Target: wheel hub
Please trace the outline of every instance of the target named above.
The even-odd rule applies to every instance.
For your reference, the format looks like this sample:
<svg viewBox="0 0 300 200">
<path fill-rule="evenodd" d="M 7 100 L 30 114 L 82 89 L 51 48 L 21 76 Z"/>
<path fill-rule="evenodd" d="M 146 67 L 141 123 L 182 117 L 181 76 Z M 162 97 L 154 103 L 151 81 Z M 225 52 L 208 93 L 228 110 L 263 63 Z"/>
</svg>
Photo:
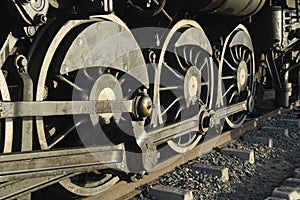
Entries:
<svg viewBox="0 0 300 200">
<path fill-rule="evenodd" d="M 98 100 L 116 100 L 116 95 L 112 89 L 110 88 L 104 88 L 100 93 L 98 97 Z M 112 113 L 108 113 L 106 114 L 100 114 L 101 117 L 109 119 L 114 115 Z"/>
<path fill-rule="evenodd" d="M 238 67 L 237 72 L 237 81 L 238 91 L 240 92 L 244 90 L 245 90 L 245 89 L 247 85 L 248 76 L 248 72 L 247 63 L 245 61 L 241 61 Z"/>
<path fill-rule="evenodd" d="M 192 76 L 189 81 L 189 94 L 192 98 L 193 97 L 197 95 L 198 83 L 197 78 L 194 76 Z"/>
<path fill-rule="evenodd" d="M 201 75 L 199 70 L 194 66 L 191 66 L 187 71 L 184 81 L 184 94 L 187 105 L 188 108 L 192 102 L 192 104 L 195 104 L 198 99 L 199 99 L 201 90 L 200 84 L 201 82 Z"/>
<path fill-rule="evenodd" d="M 122 94 L 122 90 L 118 80 L 113 76 L 109 74 L 105 74 L 101 76 L 95 81 L 95 82 L 92 88 L 89 99 L 92 100 L 121 100 L 123 96 Z M 99 117 L 101 118 L 100 122 L 105 124 L 109 124 L 111 119 L 114 118 L 114 120 L 118 121 L 121 117 L 121 113 L 104 113 L 100 114 L 91 114 L 91 120 L 93 124 L 94 125 L 98 123 L 99 123 Z"/>
</svg>

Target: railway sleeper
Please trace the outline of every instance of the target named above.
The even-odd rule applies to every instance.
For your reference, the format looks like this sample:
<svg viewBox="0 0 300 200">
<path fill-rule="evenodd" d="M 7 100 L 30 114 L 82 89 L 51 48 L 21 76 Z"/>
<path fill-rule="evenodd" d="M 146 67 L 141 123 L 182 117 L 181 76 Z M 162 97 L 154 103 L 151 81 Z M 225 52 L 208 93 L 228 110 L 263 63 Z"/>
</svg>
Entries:
<svg viewBox="0 0 300 200">
<path fill-rule="evenodd" d="M 190 200 L 194 199 L 194 197 L 192 193 L 192 191 L 170 187 L 169 187 L 162 185 L 156 185 L 152 187 L 151 186 L 149 194 L 158 199 L 162 199 L 162 200 L 166 199 L 181 200 Z"/>
<path fill-rule="evenodd" d="M 298 190 L 294 188 L 288 187 L 282 187 L 284 186 L 276 188 L 275 188 L 272 193 L 272 195 L 273 197 L 289 199 L 290 200 L 295 200 L 300 198 L 300 190 Z"/>
</svg>

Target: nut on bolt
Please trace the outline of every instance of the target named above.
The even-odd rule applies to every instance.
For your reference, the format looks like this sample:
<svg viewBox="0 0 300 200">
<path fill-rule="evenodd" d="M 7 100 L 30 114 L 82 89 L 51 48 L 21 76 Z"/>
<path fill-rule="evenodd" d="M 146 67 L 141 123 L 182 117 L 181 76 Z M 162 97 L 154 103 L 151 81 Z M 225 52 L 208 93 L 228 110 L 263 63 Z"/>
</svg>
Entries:
<svg viewBox="0 0 300 200">
<path fill-rule="evenodd" d="M 141 93 L 136 97 L 135 104 L 135 113 L 137 118 L 144 118 L 150 116 L 151 112 L 152 112 L 153 104 L 151 98 L 145 93 Z"/>
<path fill-rule="evenodd" d="M 45 24 L 47 21 L 47 17 L 43 14 L 37 14 L 34 16 L 34 20 L 36 24 Z"/>
<path fill-rule="evenodd" d="M 254 111 L 255 103 L 254 97 L 251 95 L 248 97 L 247 104 L 247 110 L 250 114 L 251 113 Z"/>
<path fill-rule="evenodd" d="M 25 28 L 26 35 L 29 37 L 30 37 L 34 36 L 36 32 L 36 28 L 33 26 L 29 26 Z"/>
</svg>

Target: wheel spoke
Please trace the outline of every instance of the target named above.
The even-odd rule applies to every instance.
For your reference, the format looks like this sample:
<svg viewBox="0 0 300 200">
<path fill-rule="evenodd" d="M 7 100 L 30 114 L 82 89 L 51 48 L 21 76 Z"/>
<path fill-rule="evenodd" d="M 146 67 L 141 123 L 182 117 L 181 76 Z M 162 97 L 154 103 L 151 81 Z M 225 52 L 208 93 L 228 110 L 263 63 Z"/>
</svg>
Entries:
<svg viewBox="0 0 300 200">
<path fill-rule="evenodd" d="M 65 83 L 72 87 L 76 90 L 80 92 L 85 93 L 86 91 L 82 88 L 77 85 L 66 78 L 64 76 L 60 75 L 56 75 L 56 79 Z"/>
<path fill-rule="evenodd" d="M 115 74 L 115 77 L 118 78 L 119 78 L 120 73 L 119 72 L 118 70 Z"/>
<path fill-rule="evenodd" d="M 75 124 L 63 133 L 50 144 L 49 145 L 50 148 L 52 148 L 60 142 L 68 135 L 78 127 L 85 123 L 86 121 L 87 123 L 87 120 L 83 120 L 81 121 L 80 121 Z"/>
<path fill-rule="evenodd" d="M 234 95 L 235 97 L 238 92 L 236 90 L 235 93 L 234 91 L 229 99 L 229 105 L 231 103 L 234 97 Z"/>
<path fill-rule="evenodd" d="M 183 100 L 183 97 L 179 97 L 173 101 L 162 113 L 161 115 L 165 115 L 170 109 L 174 104 L 175 106 L 175 103 L 179 102 L 182 98 Z"/>
<path fill-rule="evenodd" d="M 237 69 L 230 64 L 227 60 L 227 59 L 224 58 L 224 60 L 228 67 L 232 69 L 233 71 L 237 71 Z"/>
<path fill-rule="evenodd" d="M 187 58 L 188 54 L 187 56 L 187 50 L 185 50 L 189 47 L 185 46 L 184 45 L 183 52 L 184 59 L 187 65 L 188 63 L 188 56 Z M 184 68 L 184 66 L 181 67 Z"/>
<path fill-rule="evenodd" d="M 90 75 L 87 71 L 87 68 L 85 68 L 82 70 L 84 75 L 85 75 L 85 77 L 91 81 L 92 81 L 96 80 L 91 76 Z"/>
<path fill-rule="evenodd" d="M 165 87 L 158 89 L 161 91 L 166 91 L 173 90 L 177 90 L 181 89 L 181 86 L 168 86 L 170 87 Z"/>
<path fill-rule="evenodd" d="M 182 137 L 179 137 L 178 140 L 177 144 L 178 143 L 180 145 L 181 145 L 181 141 Z"/>
<path fill-rule="evenodd" d="M 241 60 L 241 51 L 239 47 L 237 46 L 233 47 L 235 48 L 235 52 L 237 60 Z"/>
<path fill-rule="evenodd" d="M 199 69 L 199 71 L 203 71 L 202 70 L 204 67 L 209 65 L 208 58 L 206 58 L 208 57 L 204 58 L 204 62 L 203 63 Z"/>
<path fill-rule="evenodd" d="M 166 65 L 168 64 L 164 62 L 163 65 L 164 66 L 178 78 L 182 80 L 185 78 L 178 72 L 168 65 Z"/>
<path fill-rule="evenodd" d="M 238 60 L 236 59 L 234 54 L 232 48 L 228 51 L 230 51 L 231 57 L 235 63 L 238 63 Z M 235 51 L 235 53 L 236 53 L 236 52 Z M 225 62 L 226 62 L 226 61 L 225 60 Z M 228 63 L 229 63 L 229 62 L 228 61 Z"/>
<path fill-rule="evenodd" d="M 190 49 L 190 53 L 189 62 L 185 62 L 187 63 L 191 63 L 193 59 L 193 52 L 195 48 L 194 46 Z"/>
<path fill-rule="evenodd" d="M 178 118 L 180 113 L 182 112 L 183 108 L 180 108 L 177 112 L 175 116 L 175 120 Z"/>
<path fill-rule="evenodd" d="M 235 87 L 236 86 L 232 85 L 226 90 L 227 91 L 223 94 L 222 99 L 225 97 L 226 97 L 226 96 L 229 92 L 229 91 Z"/>
<path fill-rule="evenodd" d="M 245 48 L 242 55 L 242 60 L 245 60 L 245 58 L 247 50 Z"/>
<path fill-rule="evenodd" d="M 201 51 L 198 51 L 198 52 L 195 57 L 194 62 L 194 63 L 192 64 L 197 65 L 199 57 L 200 57 L 201 53 Z"/>
<path fill-rule="evenodd" d="M 126 80 L 123 78 L 119 80 L 120 85 L 124 84 Z"/>
<path fill-rule="evenodd" d="M 249 54 L 247 60 L 245 61 L 248 65 L 249 61 L 251 61 L 251 54 Z M 250 62 L 250 64 L 251 64 L 251 63 Z"/>
<path fill-rule="evenodd" d="M 236 76 L 224 76 L 220 79 L 225 80 L 227 80 L 230 79 L 228 80 L 232 79 L 236 79 Z"/>
</svg>

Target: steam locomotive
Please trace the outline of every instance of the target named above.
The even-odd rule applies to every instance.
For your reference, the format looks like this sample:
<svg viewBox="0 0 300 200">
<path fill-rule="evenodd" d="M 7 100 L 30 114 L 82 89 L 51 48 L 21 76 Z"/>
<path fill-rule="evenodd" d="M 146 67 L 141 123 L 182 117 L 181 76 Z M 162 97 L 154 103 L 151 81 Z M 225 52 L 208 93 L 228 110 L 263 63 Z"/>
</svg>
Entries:
<svg viewBox="0 0 300 200">
<path fill-rule="evenodd" d="M 168 147 L 174 152 L 183 153 L 193 148 L 211 131 L 219 133 L 224 129 L 241 127 L 248 114 L 253 112 L 258 104 L 266 100 L 272 100 L 276 106 L 288 107 L 300 97 L 299 81 L 300 37 L 299 8 L 300 0 L 187 0 L 1 0 L 0 24 L 0 90 L 1 94 L 0 111 L 1 122 L 0 141 L 1 153 L 29 152 L 40 150 L 125 144 L 126 154 L 126 166 L 120 170 L 109 169 L 77 174 L 60 182 L 60 187 L 69 192 L 81 196 L 95 195 L 112 186 L 121 178 L 138 179 L 142 173 L 151 171 L 159 162 L 161 149 Z"/>
</svg>

